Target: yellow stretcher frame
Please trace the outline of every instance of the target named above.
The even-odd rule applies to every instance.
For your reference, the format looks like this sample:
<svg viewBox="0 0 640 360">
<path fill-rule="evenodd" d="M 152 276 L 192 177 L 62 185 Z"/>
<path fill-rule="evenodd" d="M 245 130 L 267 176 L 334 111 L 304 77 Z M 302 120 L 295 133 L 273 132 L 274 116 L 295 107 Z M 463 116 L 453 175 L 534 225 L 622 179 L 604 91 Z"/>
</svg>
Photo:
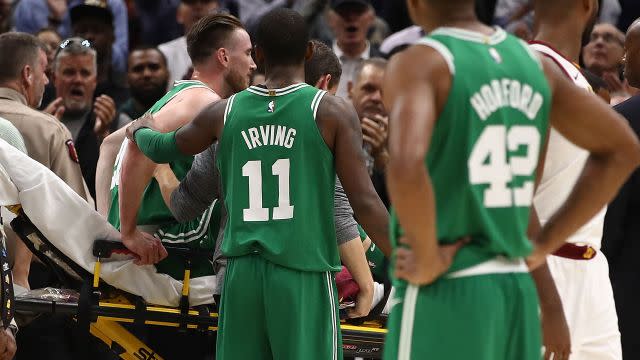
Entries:
<svg viewBox="0 0 640 360">
<path fill-rule="evenodd" d="M 15 298 L 15 311 L 53 312 L 65 313 L 80 320 L 80 312 L 84 311 L 84 318 L 90 320 L 89 329 L 90 334 L 104 342 L 112 351 L 122 359 L 141 360 L 163 360 L 162 356 L 156 352 L 120 324 L 127 323 L 136 323 L 148 325 L 174 327 L 181 330 L 196 329 L 203 331 L 217 331 L 218 314 L 188 307 L 191 259 L 185 254 L 185 267 L 181 300 L 178 308 L 150 305 L 139 303 L 133 304 L 124 296 L 106 298 L 102 292 L 100 277 L 101 259 L 110 257 L 112 253 L 125 247 L 119 242 L 99 240 L 94 243 L 93 252 L 97 259 L 92 277 L 86 277 L 83 286 L 90 286 L 90 295 L 80 298 L 79 303 L 71 304 L 39 299 Z M 369 359 L 380 359 L 386 330 L 383 326 L 383 322 L 371 321 L 358 326 L 341 323 L 344 356 L 362 357 Z M 34 234 L 43 242 L 50 244 L 17 205 L 10 208 L 21 220 L 36 229 L 34 233 L 26 234 L 19 231 L 15 231 L 33 252 L 34 249 L 30 245 Z M 184 256 L 185 248 L 173 251 L 182 251 Z M 80 306 L 81 301 L 85 301 L 85 306 Z M 14 230 L 20 230 L 14 226 Z"/>
</svg>

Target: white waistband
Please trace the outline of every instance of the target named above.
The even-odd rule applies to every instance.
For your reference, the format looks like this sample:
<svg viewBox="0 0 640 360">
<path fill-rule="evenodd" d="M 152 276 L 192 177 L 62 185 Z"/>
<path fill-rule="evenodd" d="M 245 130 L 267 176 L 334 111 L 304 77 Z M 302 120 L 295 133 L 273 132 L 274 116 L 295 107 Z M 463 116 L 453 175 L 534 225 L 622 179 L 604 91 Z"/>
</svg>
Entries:
<svg viewBox="0 0 640 360">
<path fill-rule="evenodd" d="M 483 262 L 465 269 L 453 272 L 445 276 L 445 278 L 456 278 L 490 274 L 507 273 L 517 273 L 530 272 L 523 258 L 512 259 L 508 259 L 502 256 L 497 256 L 496 258 Z"/>
</svg>

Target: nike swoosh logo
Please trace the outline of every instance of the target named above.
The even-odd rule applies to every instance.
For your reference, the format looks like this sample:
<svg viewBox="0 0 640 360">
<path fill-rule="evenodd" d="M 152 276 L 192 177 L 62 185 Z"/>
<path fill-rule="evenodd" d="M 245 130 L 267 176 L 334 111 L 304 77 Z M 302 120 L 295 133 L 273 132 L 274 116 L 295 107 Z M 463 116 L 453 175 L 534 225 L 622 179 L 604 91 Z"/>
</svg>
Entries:
<svg viewBox="0 0 640 360">
<path fill-rule="evenodd" d="M 574 76 L 574 80 L 577 80 L 580 74 L 578 73 Z"/>
<path fill-rule="evenodd" d="M 376 245 L 372 242 L 370 246 L 370 249 L 369 249 L 372 253 L 375 249 Z"/>
</svg>

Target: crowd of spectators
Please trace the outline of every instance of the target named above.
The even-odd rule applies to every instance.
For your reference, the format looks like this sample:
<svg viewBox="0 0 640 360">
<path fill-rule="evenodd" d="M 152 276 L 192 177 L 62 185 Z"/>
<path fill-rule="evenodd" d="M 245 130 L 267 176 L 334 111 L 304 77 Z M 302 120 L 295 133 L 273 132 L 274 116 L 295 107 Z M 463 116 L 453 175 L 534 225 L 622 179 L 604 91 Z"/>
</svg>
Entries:
<svg viewBox="0 0 640 360">
<path fill-rule="evenodd" d="M 310 25 L 312 37 L 324 43 L 336 54 L 342 65 L 342 75 L 337 86 L 337 95 L 351 100 L 361 121 L 370 172 L 377 190 L 388 207 L 384 181 L 384 172 L 388 154 L 386 149 L 388 117 L 382 101 L 382 83 L 387 59 L 425 34 L 421 29 L 411 24 L 404 1 L 364 0 L 0 0 L 0 33 L 21 32 L 35 35 L 42 44 L 40 50 L 17 61 L 12 47 L 0 51 L 0 114 L 20 130 L 28 154 L 54 171 L 89 202 L 96 197 L 96 166 L 104 137 L 140 116 L 165 94 L 175 81 L 192 78 L 193 68 L 187 50 L 186 32 L 202 17 L 212 12 L 228 12 L 238 17 L 251 34 L 264 14 L 276 8 L 287 7 L 300 12 Z M 600 0 L 599 24 L 585 38 L 581 61 L 595 90 L 614 105 L 636 94 L 638 90 L 630 85 L 624 74 L 625 33 L 630 24 L 640 16 L 640 0 Z M 476 0 L 477 16 L 487 24 L 500 26 L 528 41 L 534 32 L 533 0 Z M 18 265 L 13 271 L 17 283 L 28 288 L 29 282 Z M 36 74 L 11 75 L 12 69 L 24 65 Z M 254 84 L 265 80 L 259 67 L 253 77 Z M 38 67 L 26 63 L 34 53 Z M 15 43 L 29 43 L 29 39 L 17 37 Z M 79 177 L 81 171 L 86 187 Z"/>
</svg>

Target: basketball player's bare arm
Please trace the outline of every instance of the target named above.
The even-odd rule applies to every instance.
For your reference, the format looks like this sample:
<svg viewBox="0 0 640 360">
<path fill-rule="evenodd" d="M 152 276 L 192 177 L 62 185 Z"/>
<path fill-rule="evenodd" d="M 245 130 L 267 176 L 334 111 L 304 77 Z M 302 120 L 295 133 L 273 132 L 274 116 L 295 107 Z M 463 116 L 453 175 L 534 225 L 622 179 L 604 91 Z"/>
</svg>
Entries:
<svg viewBox="0 0 640 360">
<path fill-rule="evenodd" d="M 127 146 L 127 151 L 124 156 L 120 175 L 119 196 L 119 204 L 122 240 L 125 245 L 141 258 L 136 262 L 141 265 L 157 263 L 168 255 L 158 239 L 137 230 L 137 214 L 141 203 L 144 190 L 152 178 L 156 164 L 148 158 L 137 148 L 136 144 L 129 142 Z M 153 127 L 163 132 L 172 131 L 190 121 L 205 107 L 213 101 L 219 100 L 219 96 L 207 89 L 201 88 L 195 88 L 183 91 L 160 110 L 152 117 Z M 137 119 L 132 125 L 141 121 Z"/>
<path fill-rule="evenodd" d="M 317 118 L 317 124 L 327 145 L 333 149 L 336 172 L 341 182 L 358 221 L 376 244 L 386 256 L 390 256 L 391 248 L 388 236 L 388 213 L 377 193 L 368 174 L 362 149 L 362 135 L 358 117 L 352 105 L 337 97 L 327 94 L 322 99 L 318 109 Z"/>
<path fill-rule="evenodd" d="M 390 159 L 387 169 L 387 184 L 391 200 L 406 235 L 400 240 L 409 248 L 400 247 L 396 251 L 396 261 L 395 272 L 397 276 L 417 285 L 430 284 L 449 268 L 454 255 L 464 242 L 458 241 L 452 245 L 440 246 L 437 240 L 436 231 L 435 196 L 430 176 L 424 164 L 436 119 L 443 107 L 451 86 L 451 77 L 449 68 L 440 54 L 431 48 L 423 46 L 414 46 L 393 57 L 387 68 L 383 90 L 385 107 L 389 109 L 390 119 L 389 143 Z"/>
<path fill-rule="evenodd" d="M 640 143 L 626 121 L 608 106 L 593 95 L 577 87 L 565 77 L 549 59 L 543 59 L 544 69 L 552 91 L 553 97 L 550 117 L 552 126 L 574 144 L 589 151 L 590 155 L 581 175 L 567 200 L 541 229 L 535 241 L 536 248 L 529 260 L 530 266 L 534 268 L 543 262 L 547 254 L 551 253 L 561 246 L 565 240 L 598 212 L 613 198 L 632 170 L 640 164 Z"/>
<path fill-rule="evenodd" d="M 543 345 L 545 349 L 544 360 L 554 359 L 555 360 L 567 360 L 571 352 L 571 342 L 570 333 L 563 307 L 557 288 L 546 261 L 540 266 L 530 273 L 536 285 L 541 311 L 541 319 L 543 334 Z M 546 139 L 543 149 L 540 154 L 536 174 L 534 193 L 537 190 L 542 177 L 548 146 L 550 128 L 548 128 L 544 139 Z M 535 207 L 531 206 L 530 211 L 529 224 L 527 232 L 529 239 L 534 239 L 537 235 L 540 229 L 540 222 Z"/>
<path fill-rule="evenodd" d="M 121 145 L 125 137 L 125 128 L 121 128 L 105 138 L 100 147 L 100 152 L 96 170 L 96 203 L 98 212 L 104 217 L 107 218 L 110 204 L 110 185 L 112 180 L 114 163 Z"/>
<path fill-rule="evenodd" d="M 356 306 L 348 311 L 348 316 L 351 318 L 363 317 L 368 315 L 373 301 L 374 290 L 373 279 L 368 263 L 362 243 L 359 236 L 355 238 L 339 245 L 340 259 L 349 271 L 360 289 L 356 301 Z"/>
</svg>

